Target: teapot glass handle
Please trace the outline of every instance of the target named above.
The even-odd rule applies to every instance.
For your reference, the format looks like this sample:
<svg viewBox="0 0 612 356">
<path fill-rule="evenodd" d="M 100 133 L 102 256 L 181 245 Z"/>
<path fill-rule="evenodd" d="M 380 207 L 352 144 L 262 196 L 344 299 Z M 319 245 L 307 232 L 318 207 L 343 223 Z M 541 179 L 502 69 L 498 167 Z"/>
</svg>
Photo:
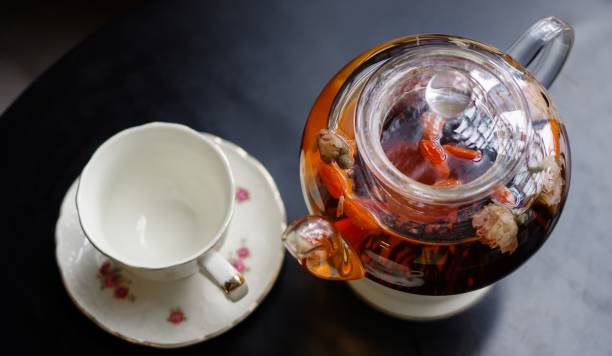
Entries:
<svg viewBox="0 0 612 356">
<path fill-rule="evenodd" d="M 508 51 L 508 54 L 528 69 L 531 73 L 543 86 L 547 88 L 553 83 L 563 66 L 572 48 L 574 41 L 574 31 L 572 27 L 563 21 L 555 17 L 548 17 L 539 20 L 533 25 L 517 40 L 513 44 Z"/>
</svg>

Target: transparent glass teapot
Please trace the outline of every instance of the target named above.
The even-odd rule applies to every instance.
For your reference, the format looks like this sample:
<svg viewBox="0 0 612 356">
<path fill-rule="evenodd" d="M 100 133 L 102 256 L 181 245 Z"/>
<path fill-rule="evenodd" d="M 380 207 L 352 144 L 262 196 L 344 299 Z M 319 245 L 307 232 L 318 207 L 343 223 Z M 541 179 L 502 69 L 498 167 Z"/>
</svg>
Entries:
<svg viewBox="0 0 612 356">
<path fill-rule="evenodd" d="M 570 153 L 565 127 L 546 89 L 558 74 L 573 45 L 573 29 L 556 18 L 546 18 L 536 23 L 513 45 L 508 54 L 476 41 L 448 35 L 416 35 L 393 40 L 367 51 L 350 62 L 328 83 L 313 106 L 304 130 L 300 161 L 302 189 L 310 214 L 290 225 L 283 236 L 287 249 L 312 275 L 329 280 L 348 280 L 366 278 L 400 291 L 426 295 L 448 295 L 468 292 L 488 285 L 510 273 L 538 250 L 554 228 L 565 202 L 570 180 Z"/>
</svg>

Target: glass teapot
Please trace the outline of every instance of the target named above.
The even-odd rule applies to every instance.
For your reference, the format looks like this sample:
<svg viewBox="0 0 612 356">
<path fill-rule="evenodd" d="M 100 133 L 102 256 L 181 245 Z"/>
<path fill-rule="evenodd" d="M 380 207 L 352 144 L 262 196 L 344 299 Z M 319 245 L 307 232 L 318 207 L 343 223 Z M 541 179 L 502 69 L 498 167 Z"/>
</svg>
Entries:
<svg viewBox="0 0 612 356">
<path fill-rule="evenodd" d="M 304 130 L 300 160 L 301 183 L 305 200 L 311 214 L 292 223 L 282 236 L 287 249 L 305 269 L 315 276 L 331 280 L 355 280 L 364 278 L 397 291 L 430 296 L 442 296 L 469 292 L 488 286 L 516 269 L 542 246 L 558 220 L 566 198 L 570 181 L 570 153 L 566 130 L 546 89 L 559 73 L 572 47 L 574 36 L 572 28 L 557 18 L 545 18 L 533 25 L 506 53 L 480 42 L 455 36 L 431 34 L 404 37 L 384 43 L 363 53 L 346 65 L 326 86 L 314 104 Z"/>
</svg>

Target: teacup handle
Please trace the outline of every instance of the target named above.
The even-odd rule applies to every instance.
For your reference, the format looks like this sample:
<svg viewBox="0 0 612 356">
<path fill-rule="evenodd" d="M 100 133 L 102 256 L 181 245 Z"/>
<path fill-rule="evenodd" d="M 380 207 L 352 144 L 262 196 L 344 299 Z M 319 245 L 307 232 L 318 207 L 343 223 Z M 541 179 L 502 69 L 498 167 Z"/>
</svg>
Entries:
<svg viewBox="0 0 612 356">
<path fill-rule="evenodd" d="M 211 251 L 198 261 L 200 267 L 207 276 L 218 286 L 222 289 L 228 299 L 235 302 L 243 298 L 248 293 L 248 287 L 243 275 L 234 268 L 230 262 L 226 259 L 218 251 Z"/>
<path fill-rule="evenodd" d="M 548 88 L 553 83 L 566 61 L 573 46 L 574 40 L 574 30 L 570 25 L 555 17 L 548 17 L 539 20 L 533 25 L 517 40 L 513 44 L 508 51 L 508 54 L 528 69 L 531 73 L 544 87 Z"/>
</svg>

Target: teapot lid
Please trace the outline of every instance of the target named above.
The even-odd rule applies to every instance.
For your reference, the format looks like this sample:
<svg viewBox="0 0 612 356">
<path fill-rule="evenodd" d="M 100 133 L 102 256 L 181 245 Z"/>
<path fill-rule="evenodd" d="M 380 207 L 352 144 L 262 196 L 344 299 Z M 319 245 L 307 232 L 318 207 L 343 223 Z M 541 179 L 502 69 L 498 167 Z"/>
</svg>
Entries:
<svg viewBox="0 0 612 356">
<path fill-rule="evenodd" d="M 485 195 L 496 185 L 510 180 L 524 155 L 532 135 L 528 107 L 520 88 L 513 78 L 518 74 L 518 70 L 507 62 L 502 54 L 476 42 L 463 39 L 451 39 L 404 49 L 382 63 L 368 79 L 365 84 L 358 103 L 355 121 L 356 141 L 364 159 L 373 169 L 375 175 L 401 190 L 405 194 L 446 204 L 456 201 L 476 200 Z M 473 157 L 474 163 L 461 166 L 462 183 L 457 185 L 453 184 L 438 186 L 407 173 L 388 149 L 415 140 L 431 144 L 431 149 L 439 149 L 440 157 L 446 159 L 448 154 L 441 146 L 449 145 L 466 154 L 479 153 Z M 413 163 L 410 169 L 417 170 Z"/>
</svg>

